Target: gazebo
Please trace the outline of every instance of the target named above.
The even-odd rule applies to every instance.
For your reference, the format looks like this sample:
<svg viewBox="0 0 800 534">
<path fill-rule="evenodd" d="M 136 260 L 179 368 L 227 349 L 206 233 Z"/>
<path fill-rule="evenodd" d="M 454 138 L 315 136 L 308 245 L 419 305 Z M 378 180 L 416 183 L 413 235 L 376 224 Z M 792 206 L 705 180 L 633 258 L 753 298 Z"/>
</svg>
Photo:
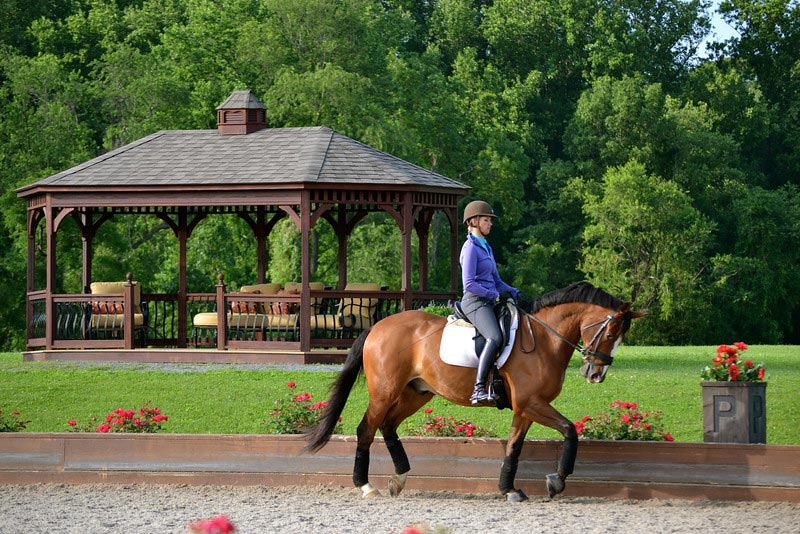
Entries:
<svg viewBox="0 0 800 534">
<path fill-rule="evenodd" d="M 380 151 L 325 127 L 267 128 L 265 105 L 248 91 L 236 91 L 217 110 L 218 129 L 160 131 L 17 190 L 18 196 L 26 199 L 28 244 L 26 309 L 28 349 L 25 359 L 123 359 L 145 361 L 329 361 L 351 344 L 354 334 L 388 314 L 454 298 L 458 290 L 458 204 L 470 187 Z M 221 275 L 214 294 L 190 294 L 187 289 L 186 264 L 187 241 L 197 224 L 210 215 L 237 215 L 249 225 L 256 243 L 258 283 L 265 287 L 267 237 L 278 221 L 287 217 L 295 223 L 301 237 L 301 277 L 294 293 L 228 291 Z M 177 294 L 148 294 L 130 277 L 116 291 L 94 290 L 92 274 L 93 241 L 101 224 L 126 214 L 157 217 L 172 229 L 179 245 Z M 387 212 L 400 229 L 402 257 L 401 288 L 392 291 L 381 288 L 347 287 L 347 241 L 358 222 L 371 212 Z M 82 241 L 82 294 L 57 294 L 57 235 L 67 216 L 76 222 Z M 320 288 L 311 282 L 309 250 L 311 230 L 323 220 L 330 225 L 338 241 L 338 287 Z M 450 291 L 428 291 L 428 241 L 432 218 L 438 211 L 450 222 Z M 46 250 L 45 287 L 35 287 L 37 231 Z M 412 287 L 412 231 L 418 236 L 418 287 Z M 201 312 L 212 318 L 201 330 L 193 321 Z M 280 304 L 291 304 L 284 317 Z"/>
</svg>

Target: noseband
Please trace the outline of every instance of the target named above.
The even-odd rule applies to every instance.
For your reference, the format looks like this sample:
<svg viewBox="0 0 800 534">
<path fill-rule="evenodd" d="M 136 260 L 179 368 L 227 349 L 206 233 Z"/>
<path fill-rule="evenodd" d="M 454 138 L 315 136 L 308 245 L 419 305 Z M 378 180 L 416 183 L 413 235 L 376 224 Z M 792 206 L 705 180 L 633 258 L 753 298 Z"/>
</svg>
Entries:
<svg viewBox="0 0 800 534">
<path fill-rule="evenodd" d="M 610 366 L 613 362 L 613 356 L 604 353 L 591 347 L 599 345 L 601 337 L 611 322 L 622 324 L 621 320 L 616 318 L 611 313 L 603 319 L 582 327 L 581 332 L 592 327 L 599 326 L 588 344 L 584 346 L 572 342 L 562 335 L 548 324 L 542 321 L 532 314 L 528 314 L 532 319 L 558 337 L 582 355 L 584 363 L 589 363 L 590 356 L 595 362 L 599 360 L 603 365 Z"/>
</svg>

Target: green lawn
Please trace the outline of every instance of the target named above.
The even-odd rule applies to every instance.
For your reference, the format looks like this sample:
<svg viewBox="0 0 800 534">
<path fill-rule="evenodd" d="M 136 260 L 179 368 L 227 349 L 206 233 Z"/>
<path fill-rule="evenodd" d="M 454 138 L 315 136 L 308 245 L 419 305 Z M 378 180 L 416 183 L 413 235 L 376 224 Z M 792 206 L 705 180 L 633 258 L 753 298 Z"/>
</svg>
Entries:
<svg viewBox="0 0 800 534">
<path fill-rule="evenodd" d="M 286 382 L 294 381 L 298 392 L 308 391 L 315 400 L 323 400 L 335 373 L 313 366 L 297 371 L 271 370 L 249 370 L 236 367 L 169 364 L 169 371 L 159 370 L 159 366 L 130 364 L 118 368 L 109 365 L 61 362 L 23 363 L 19 353 L 0 353 L 0 407 L 5 413 L 16 408 L 29 423 L 27 431 L 68 431 L 67 421 L 74 418 L 83 425 L 94 415 L 101 418 L 115 408 L 135 409 L 150 401 L 170 417 L 164 429 L 176 433 L 264 433 L 263 423 L 274 400 L 287 392 Z M 579 360 L 573 359 L 561 396 L 555 402 L 555 407 L 572 420 L 604 411 L 613 400 L 635 402 L 644 410 L 662 410 L 664 427 L 679 441 L 702 442 L 702 411 L 700 371 L 712 358 L 716 347 L 623 347 L 619 349 L 615 362 L 603 384 L 589 384 L 578 374 Z M 800 346 L 752 346 L 741 357 L 765 364 L 767 372 L 767 434 L 769 444 L 800 444 Z M 508 434 L 511 412 L 487 408 L 478 409 L 455 406 L 436 397 L 431 403 L 434 413 L 471 421 L 482 428 L 493 427 L 499 437 Z M 343 414 L 344 432 L 353 434 L 366 406 L 365 384 L 359 381 Z M 527 436 L 531 438 L 557 438 L 555 431 L 534 425 Z M 419 413 L 408 421 L 417 422 L 423 417 Z"/>
</svg>

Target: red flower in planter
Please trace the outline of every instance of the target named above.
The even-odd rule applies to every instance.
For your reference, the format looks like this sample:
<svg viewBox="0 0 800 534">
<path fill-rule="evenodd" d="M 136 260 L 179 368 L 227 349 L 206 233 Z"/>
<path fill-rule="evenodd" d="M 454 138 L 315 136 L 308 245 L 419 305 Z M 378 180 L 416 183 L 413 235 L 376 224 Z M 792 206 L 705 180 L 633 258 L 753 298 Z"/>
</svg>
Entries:
<svg viewBox="0 0 800 534">
<path fill-rule="evenodd" d="M 704 380 L 711 381 L 757 381 L 764 380 L 765 373 L 763 363 L 755 364 L 750 360 L 744 360 L 744 364 L 740 363 L 740 353 L 748 348 L 747 344 L 743 342 L 736 342 L 732 346 L 723 344 L 718 347 L 716 352 L 716 356 L 711 359 L 713 366 L 706 366 L 701 372 L 701 376 Z"/>
<path fill-rule="evenodd" d="M 729 374 L 731 378 L 731 381 L 736 381 L 738 380 L 741 373 L 740 372 L 739 368 L 734 364 L 730 364 L 729 367 Z"/>
</svg>

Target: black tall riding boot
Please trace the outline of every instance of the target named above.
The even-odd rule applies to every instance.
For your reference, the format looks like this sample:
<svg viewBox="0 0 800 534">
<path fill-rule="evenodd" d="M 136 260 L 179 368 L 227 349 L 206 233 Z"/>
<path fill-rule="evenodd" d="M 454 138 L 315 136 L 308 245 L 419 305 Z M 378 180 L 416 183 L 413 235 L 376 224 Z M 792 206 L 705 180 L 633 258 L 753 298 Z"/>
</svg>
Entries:
<svg viewBox="0 0 800 534">
<path fill-rule="evenodd" d="M 494 362 L 495 358 L 496 344 L 491 340 L 487 339 L 484 347 L 479 357 L 476 381 L 473 394 L 470 399 L 471 406 L 496 406 L 496 399 L 488 393 L 485 385 L 487 381 L 490 369 Z"/>
</svg>

